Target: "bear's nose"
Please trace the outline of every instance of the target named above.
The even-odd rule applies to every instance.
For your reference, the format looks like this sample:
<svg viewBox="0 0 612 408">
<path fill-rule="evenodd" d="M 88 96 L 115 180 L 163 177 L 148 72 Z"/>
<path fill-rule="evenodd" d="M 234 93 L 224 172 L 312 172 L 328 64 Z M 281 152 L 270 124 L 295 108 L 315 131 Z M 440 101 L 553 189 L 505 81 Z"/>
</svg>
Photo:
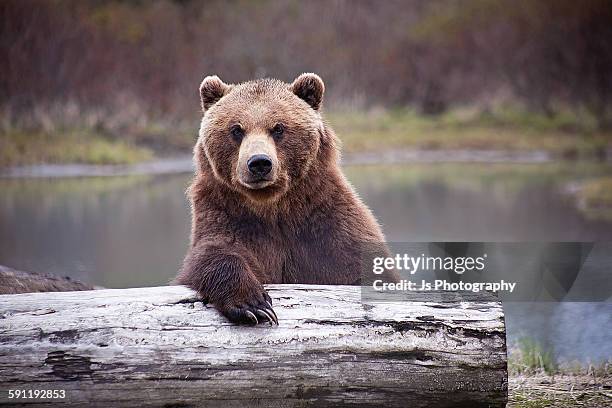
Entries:
<svg viewBox="0 0 612 408">
<path fill-rule="evenodd" d="M 248 168 L 251 174 L 258 177 L 262 177 L 266 175 L 271 171 L 272 167 L 272 162 L 270 158 L 266 155 L 262 154 L 258 154 L 252 156 L 247 162 Z"/>
</svg>

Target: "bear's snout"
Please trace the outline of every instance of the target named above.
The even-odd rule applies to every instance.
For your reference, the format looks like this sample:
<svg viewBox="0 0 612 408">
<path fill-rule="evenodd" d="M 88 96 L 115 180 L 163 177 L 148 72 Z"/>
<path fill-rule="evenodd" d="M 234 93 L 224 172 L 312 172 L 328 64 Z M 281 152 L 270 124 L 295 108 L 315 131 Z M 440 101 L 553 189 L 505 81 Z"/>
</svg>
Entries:
<svg viewBox="0 0 612 408">
<path fill-rule="evenodd" d="M 270 136 L 263 132 L 256 132 L 247 133 L 241 143 L 238 158 L 237 170 L 238 180 L 240 184 L 250 190 L 261 190 L 271 186 L 277 182 L 280 170 L 280 166 L 274 142 Z"/>
<path fill-rule="evenodd" d="M 255 154 L 248 159 L 247 164 L 248 169 L 251 175 L 258 179 L 262 179 L 269 174 L 272 169 L 273 164 L 271 158 L 264 154 Z"/>
</svg>

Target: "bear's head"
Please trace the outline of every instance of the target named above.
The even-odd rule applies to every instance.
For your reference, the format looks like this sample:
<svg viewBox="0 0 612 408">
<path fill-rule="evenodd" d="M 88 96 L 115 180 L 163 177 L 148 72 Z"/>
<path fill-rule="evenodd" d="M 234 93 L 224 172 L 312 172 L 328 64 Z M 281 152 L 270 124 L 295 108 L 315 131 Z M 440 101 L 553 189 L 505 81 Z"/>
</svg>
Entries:
<svg viewBox="0 0 612 408">
<path fill-rule="evenodd" d="M 271 79 L 264 79 L 238 84 L 226 84 L 216 76 L 207 76 L 200 85 L 201 104 L 204 114 L 195 151 L 196 161 L 199 168 L 210 168 L 217 180 L 255 201 L 268 201 L 277 199 L 291 190 L 298 180 L 305 180 L 333 160 L 331 156 L 335 154 L 335 137 L 322 120 L 320 110 L 324 89 L 323 81 L 315 74 L 302 74 L 290 84 Z"/>
</svg>

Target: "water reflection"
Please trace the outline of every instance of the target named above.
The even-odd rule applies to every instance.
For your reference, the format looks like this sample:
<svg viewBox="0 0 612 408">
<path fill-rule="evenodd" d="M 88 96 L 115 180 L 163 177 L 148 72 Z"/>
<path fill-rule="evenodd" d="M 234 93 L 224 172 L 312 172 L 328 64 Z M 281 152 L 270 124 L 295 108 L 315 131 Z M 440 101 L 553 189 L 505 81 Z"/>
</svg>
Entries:
<svg viewBox="0 0 612 408">
<path fill-rule="evenodd" d="M 439 165 L 351 167 L 347 169 L 347 175 L 361 196 L 372 209 L 383 226 L 387 241 L 397 242 L 452 241 L 612 241 L 612 224 L 588 219 L 576 209 L 574 200 L 562 191 L 567 182 L 611 171 L 608 166 L 568 165 Z"/>
<path fill-rule="evenodd" d="M 182 175 L 147 177 L 64 179 L 62 180 L 21 180 L 1 181 L 2 197 L 0 201 L 0 263 L 28 271 L 38 271 L 64 275 L 107 287 L 153 286 L 167 283 L 176 273 L 187 246 L 189 234 L 189 212 L 184 193 L 190 177 Z"/>
</svg>

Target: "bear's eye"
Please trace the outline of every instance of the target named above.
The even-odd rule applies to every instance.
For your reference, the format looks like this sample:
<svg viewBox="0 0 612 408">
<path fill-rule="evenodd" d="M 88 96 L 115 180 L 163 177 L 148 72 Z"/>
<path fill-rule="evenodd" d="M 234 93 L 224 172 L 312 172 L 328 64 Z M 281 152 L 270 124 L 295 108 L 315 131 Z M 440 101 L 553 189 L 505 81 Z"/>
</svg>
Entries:
<svg viewBox="0 0 612 408">
<path fill-rule="evenodd" d="M 240 125 L 239 124 L 235 124 L 230 128 L 230 132 L 233 139 L 237 141 L 241 141 L 244 136 L 244 131 Z"/>
<path fill-rule="evenodd" d="M 276 138 L 280 138 L 283 134 L 285 129 L 283 124 L 279 123 L 278 123 L 272 128 L 271 132 L 272 136 Z"/>
</svg>

